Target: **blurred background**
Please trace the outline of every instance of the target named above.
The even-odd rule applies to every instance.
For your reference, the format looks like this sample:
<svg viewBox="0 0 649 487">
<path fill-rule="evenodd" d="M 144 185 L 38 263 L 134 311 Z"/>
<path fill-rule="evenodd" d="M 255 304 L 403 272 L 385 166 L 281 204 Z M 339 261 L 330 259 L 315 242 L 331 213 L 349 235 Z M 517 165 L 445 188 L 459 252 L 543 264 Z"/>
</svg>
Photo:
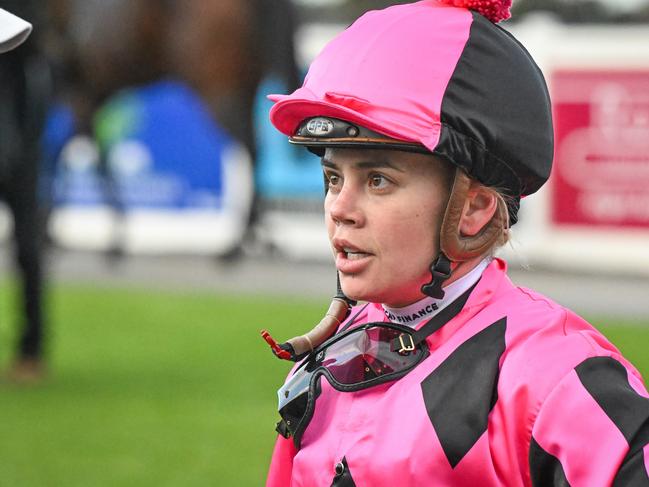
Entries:
<svg viewBox="0 0 649 487">
<path fill-rule="evenodd" d="M 276 392 L 289 366 L 275 359 L 257 333 L 266 327 L 279 339 L 296 335 L 320 319 L 334 291 L 335 275 L 322 222 L 322 178 L 318 158 L 292 146 L 268 124 L 269 94 L 295 90 L 320 47 L 364 11 L 398 2 L 365 0 L 0 0 L 0 6 L 30 20 L 36 27 L 28 43 L 0 59 L 0 451 L 0 486 L 153 485 L 262 485 L 275 437 Z M 514 0 L 513 20 L 501 24 L 523 41 L 545 73 L 553 100 L 556 138 L 555 165 L 550 183 L 539 193 L 524 200 L 512 245 L 503 250 L 515 282 L 536 289 L 583 315 L 603 331 L 649 378 L 649 113 L 649 0 Z"/>
</svg>

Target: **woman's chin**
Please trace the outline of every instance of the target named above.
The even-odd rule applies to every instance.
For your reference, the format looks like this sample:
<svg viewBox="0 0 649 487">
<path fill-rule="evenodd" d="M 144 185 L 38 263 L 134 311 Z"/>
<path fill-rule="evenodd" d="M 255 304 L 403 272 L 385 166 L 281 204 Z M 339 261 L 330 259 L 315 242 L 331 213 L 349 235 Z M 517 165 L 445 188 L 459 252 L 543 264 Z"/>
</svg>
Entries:
<svg viewBox="0 0 649 487">
<path fill-rule="evenodd" d="M 353 300 L 358 301 L 375 302 L 376 293 L 369 289 L 363 286 L 359 286 L 357 282 L 348 283 L 347 281 L 352 279 L 347 279 L 341 276 L 341 287 L 346 297 Z"/>
<path fill-rule="evenodd" d="M 341 277 L 341 286 L 345 296 L 356 301 L 371 302 L 382 303 L 390 293 L 385 290 L 374 287 L 361 283 L 359 279 Z"/>
<path fill-rule="evenodd" d="M 412 289 L 408 288 L 407 292 L 403 289 L 386 289 L 368 285 L 357 278 L 341 276 L 341 287 L 346 297 L 355 301 L 371 302 L 388 304 L 389 306 L 400 307 L 406 306 L 418 301 L 424 297 L 421 291 L 421 285 L 412 286 Z"/>
</svg>

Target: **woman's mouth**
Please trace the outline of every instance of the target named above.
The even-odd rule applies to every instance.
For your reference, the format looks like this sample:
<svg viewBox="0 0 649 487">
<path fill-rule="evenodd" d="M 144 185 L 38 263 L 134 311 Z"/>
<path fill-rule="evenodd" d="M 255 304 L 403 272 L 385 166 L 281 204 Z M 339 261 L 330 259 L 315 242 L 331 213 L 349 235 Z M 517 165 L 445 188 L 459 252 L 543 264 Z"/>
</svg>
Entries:
<svg viewBox="0 0 649 487">
<path fill-rule="evenodd" d="M 343 253 L 347 259 L 352 260 L 359 260 L 369 256 L 370 254 L 364 252 L 351 250 L 349 249 L 343 249 Z"/>
<path fill-rule="evenodd" d="M 344 245 L 336 245 L 336 267 L 342 274 L 357 274 L 363 271 L 369 264 L 373 255 L 370 253 L 352 246 Z"/>
</svg>

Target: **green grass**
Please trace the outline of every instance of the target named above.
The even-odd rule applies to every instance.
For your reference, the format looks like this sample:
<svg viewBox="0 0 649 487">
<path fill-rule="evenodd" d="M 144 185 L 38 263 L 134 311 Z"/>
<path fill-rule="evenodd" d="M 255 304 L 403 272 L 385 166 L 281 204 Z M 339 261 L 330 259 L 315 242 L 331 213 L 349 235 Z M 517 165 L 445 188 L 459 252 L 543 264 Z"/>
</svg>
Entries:
<svg viewBox="0 0 649 487">
<path fill-rule="evenodd" d="M 605 320 L 593 318 L 591 323 L 606 323 L 598 326 L 599 330 L 603 332 L 611 342 L 615 344 L 623 354 L 641 373 L 645 383 L 649 384 L 649 354 L 647 354 L 647 348 L 649 345 L 649 320 L 640 323 L 626 322 L 622 320 L 609 319 Z"/>
<path fill-rule="evenodd" d="M 46 383 L 37 387 L 20 387 L 3 382 L 0 386 L 0 486 L 249 486 L 262 485 L 275 438 L 276 388 L 287 372 L 290 364 L 275 359 L 257 332 L 266 326 L 278 337 L 287 338 L 320 318 L 327 303 L 278 301 L 265 298 L 222 297 L 65 286 L 59 286 L 51 292 L 51 374 Z M 0 356 L 5 367 L 10 359 L 13 330 L 7 306 L 0 307 Z M 9 296 L 6 284 L 0 294 L 0 303 L 7 303 Z"/>
<path fill-rule="evenodd" d="M 84 486 L 262 486 L 275 437 L 273 429 L 276 418 L 276 389 L 288 370 L 288 363 L 274 359 L 258 334 L 259 328 L 268 327 L 279 339 L 294 335 L 319 319 L 328 303 L 282 300 L 257 297 L 235 297 L 142 291 L 66 285 L 53 288 L 48 302 L 52 321 L 50 341 L 51 371 L 48 381 L 36 387 L 21 387 L 4 382 L 0 384 L 0 487 Z M 609 320 L 594 319 L 640 370 L 649 377 L 649 361 L 645 351 L 649 338 L 649 329 Z M 5 283 L 0 289 L 0 366 L 6 367 L 10 359 L 14 333 L 10 286 Z"/>
</svg>

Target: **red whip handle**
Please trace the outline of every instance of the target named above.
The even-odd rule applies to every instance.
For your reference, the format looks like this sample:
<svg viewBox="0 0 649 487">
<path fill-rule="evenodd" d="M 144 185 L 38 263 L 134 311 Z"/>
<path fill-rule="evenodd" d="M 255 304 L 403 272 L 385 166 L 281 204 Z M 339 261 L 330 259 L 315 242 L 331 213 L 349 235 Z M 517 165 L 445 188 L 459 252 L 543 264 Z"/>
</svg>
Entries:
<svg viewBox="0 0 649 487">
<path fill-rule="evenodd" d="M 290 360 L 291 356 L 289 352 L 281 348 L 275 340 L 271 336 L 267 330 L 261 330 L 261 334 L 263 338 L 271 348 L 273 352 L 277 357 L 281 359 Z"/>
</svg>

